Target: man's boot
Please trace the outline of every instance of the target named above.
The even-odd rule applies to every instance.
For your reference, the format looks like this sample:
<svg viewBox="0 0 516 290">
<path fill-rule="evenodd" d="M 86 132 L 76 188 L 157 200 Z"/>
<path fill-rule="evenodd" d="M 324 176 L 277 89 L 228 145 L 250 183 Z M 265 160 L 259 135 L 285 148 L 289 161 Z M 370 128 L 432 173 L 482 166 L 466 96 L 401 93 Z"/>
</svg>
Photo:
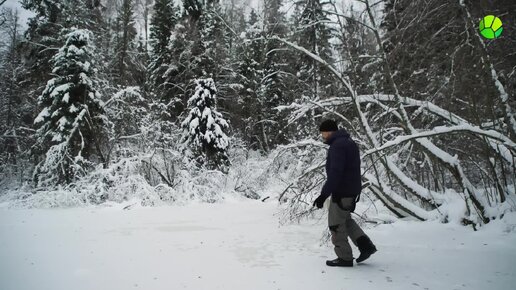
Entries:
<svg viewBox="0 0 516 290">
<path fill-rule="evenodd" d="M 360 256 L 356 259 L 357 263 L 359 263 L 367 259 L 378 250 L 376 248 L 375 246 L 369 238 L 368 236 L 362 236 L 357 239 L 357 245 L 360 251 Z"/>
<path fill-rule="evenodd" d="M 349 261 L 341 259 L 342 258 L 336 258 L 338 259 L 330 260 L 326 261 L 326 265 L 329 266 L 333 267 L 337 266 L 342 267 L 353 267 L 353 260 Z"/>
</svg>

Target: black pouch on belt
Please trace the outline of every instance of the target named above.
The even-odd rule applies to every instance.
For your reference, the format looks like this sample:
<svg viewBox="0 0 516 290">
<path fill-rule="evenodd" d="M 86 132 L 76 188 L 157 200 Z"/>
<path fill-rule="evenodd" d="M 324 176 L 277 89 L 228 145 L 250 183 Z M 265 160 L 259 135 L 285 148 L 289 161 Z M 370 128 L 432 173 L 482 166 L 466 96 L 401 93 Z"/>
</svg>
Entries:
<svg viewBox="0 0 516 290">
<path fill-rule="evenodd" d="M 335 202 L 341 210 L 347 211 L 354 212 L 354 211 L 356 207 L 356 199 L 355 197 L 349 198 L 344 198 L 334 199 L 332 196 L 332 202 Z"/>
</svg>

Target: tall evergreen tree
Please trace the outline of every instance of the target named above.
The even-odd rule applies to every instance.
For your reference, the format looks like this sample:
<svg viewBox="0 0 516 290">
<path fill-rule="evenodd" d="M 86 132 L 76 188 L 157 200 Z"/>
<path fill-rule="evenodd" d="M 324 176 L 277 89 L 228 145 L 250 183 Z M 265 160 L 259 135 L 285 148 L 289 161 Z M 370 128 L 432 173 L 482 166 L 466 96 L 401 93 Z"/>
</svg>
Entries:
<svg viewBox="0 0 516 290">
<path fill-rule="evenodd" d="M 180 101 L 178 94 L 181 93 L 181 89 L 176 85 L 176 72 L 179 67 L 170 67 L 174 61 L 173 56 L 171 38 L 178 22 L 179 13 L 178 9 L 171 0 L 157 0 L 154 4 L 154 13 L 151 19 L 150 38 L 151 51 L 150 56 L 149 71 L 148 88 L 153 94 L 156 100 L 168 108 L 165 115 L 167 119 L 174 119 L 179 115 Z"/>
<path fill-rule="evenodd" d="M 318 0 L 299 0 L 296 4 L 301 12 L 296 21 L 295 33 L 294 38 L 296 43 L 322 58 L 329 63 L 333 63 L 332 51 L 330 41 L 332 35 L 332 31 L 328 23 L 330 21 L 328 14 L 324 9 L 325 4 Z M 333 80 L 330 73 L 317 62 L 304 54 L 300 54 L 297 61 L 298 77 L 301 83 L 308 85 L 299 93 L 314 100 L 331 96 L 335 93 L 335 88 Z"/>
<path fill-rule="evenodd" d="M 234 128 L 241 131 L 244 139 L 252 149 L 259 149 L 263 152 L 267 150 L 263 140 L 262 127 L 260 123 L 266 111 L 264 102 L 264 98 L 259 98 L 259 94 L 261 87 L 261 83 L 263 76 L 263 64 L 265 57 L 265 42 L 261 39 L 264 35 L 262 24 L 259 20 L 257 14 L 253 8 L 250 14 L 247 28 L 243 34 L 244 38 L 243 42 L 239 44 L 236 57 L 236 81 L 238 88 L 236 98 L 237 100 L 230 109 L 233 112 L 231 120 Z"/>
<path fill-rule="evenodd" d="M 225 85 L 229 81 L 220 81 L 227 77 L 228 58 L 227 47 L 227 32 L 221 19 L 221 10 L 219 2 L 215 1 L 204 3 L 196 1 L 184 1 L 184 13 L 172 33 L 169 44 L 170 56 L 170 62 L 164 65 L 163 81 L 170 89 L 165 91 L 170 92 L 165 99 L 172 109 L 172 116 L 178 116 L 183 112 L 188 99 L 194 92 L 193 80 L 202 77 L 212 78 L 221 83 L 221 91 L 225 91 Z"/>
<path fill-rule="evenodd" d="M 184 130 L 184 139 L 187 145 L 189 145 L 196 161 L 200 164 L 204 164 L 209 168 L 226 170 L 229 163 L 227 152 L 229 141 L 225 132 L 229 127 L 227 122 L 217 110 L 217 91 L 213 79 L 208 78 L 195 80 L 196 86 L 195 92 L 188 101 L 189 112 L 187 118 L 181 123 Z"/>
<path fill-rule="evenodd" d="M 116 31 L 114 54 L 112 68 L 117 84 L 126 85 L 134 83 L 133 74 L 135 66 L 137 52 L 136 35 L 137 35 L 135 26 L 134 15 L 134 7 L 133 0 L 123 0 L 122 5 L 115 23 L 115 33 Z"/>
<path fill-rule="evenodd" d="M 266 151 L 270 150 L 277 145 L 286 143 L 290 137 L 287 128 L 287 116 L 273 109 L 276 107 L 282 105 L 290 104 L 293 99 L 293 94 L 289 87 L 290 79 L 293 71 L 285 45 L 278 41 L 270 38 L 277 37 L 287 39 L 289 32 L 285 14 L 282 10 L 282 0 L 266 0 L 264 14 L 265 38 L 265 53 L 262 82 L 257 96 L 262 100 L 264 111 L 262 118 L 257 125 L 261 128 L 262 142 Z"/>
<path fill-rule="evenodd" d="M 184 8 L 182 16 L 180 13 L 179 8 L 173 5 L 172 1 L 160 1 L 155 3 L 155 9 L 161 8 L 161 12 L 153 17 L 152 22 L 151 43 L 152 47 L 151 56 L 149 67 L 150 74 L 149 79 L 149 87 L 162 110 L 161 116 L 166 120 L 177 121 L 186 106 L 188 98 L 187 88 L 189 83 L 193 78 L 195 66 L 193 65 L 192 46 L 193 38 L 192 33 L 196 31 L 197 18 L 190 16 L 189 12 L 192 9 L 186 9 L 188 3 L 183 3 Z"/>
<path fill-rule="evenodd" d="M 194 78 L 203 77 L 213 78 L 217 82 L 222 76 L 228 56 L 227 46 L 229 42 L 226 27 L 223 22 L 221 5 L 219 1 L 212 1 L 200 2 L 196 0 L 184 0 L 185 12 L 182 18 L 182 24 L 186 29 L 185 40 L 190 43 L 191 55 L 191 73 Z"/>
<path fill-rule="evenodd" d="M 199 20 L 199 42 L 198 40 L 199 53 L 197 66 L 200 68 L 194 77 L 211 77 L 218 84 L 217 88 L 219 92 L 218 104 L 220 112 L 227 112 L 228 107 L 232 105 L 234 101 L 231 97 L 233 90 L 231 84 L 234 77 L 234 71 L 232 66 L 230 53 L 232 41 L 231 33 L 228 29 L 226 16 L 223 12 L 222 4 L 218 1 L 208 1 L 202 15 Z"/>
<path fill-rule="evenodd" d="M 168 46 L 172 31 L 178 20 L 178 10 L 174 4 L 174 1 L 170 0 L 156 0 L 153 7 L 154 14 L 152 16 L 150 24 L 150 44 L 153 57 L 158 58 L 161 56 L 166 54 L 168 50 Z"/>
<path fill-rule="evenodd" d="M 168 94 L 161 96 L 161 102 L 167 106 L 170 117 L 175 121 L 182 114 L 186 106 L 189 95 L 189 87 L 190 83 L 195 77 L 195 72 L 197 69 L 193 47 L 192 33 L 196 33 L 196 29 L 190 29 L 197 24 L 191 22 L 192 18 L 185 14 L 180 20 L 173 31 L 169 45 L 170 55 L 169 62 L 163 64 L 164 73 L 160 75 L 163 79 L 162 83 L 159 87 Z"/>
<path fill-rule="evenodd" d="M 29 19 L 26 34 L 26 40 L 23 44 L 24 57 L 26 60 L 26 65 L 28 69 L 28 73 L 27 77 L 30 81 L 28 90 L 32 90 L 31 95 L 39 95 L 45 87 L 45 83 L 49 80 L 52 67 L 51 59 L 55 53 L 55 50 L 62 45 L 58 36 L 63 22 L 63 12 L 66 8 L 66 3 L 56 0 L 51 0 L 43 2 L 38 0 L 28 0 L 23 2 L 23 8 L 34 12 L 35 16 Z"/>
<path fill-rule="evenodd" d="M 168 100 L 173 99 L 174 86 L 170 86 L 171 81 L 168 80 L 167 76 L 168 66 L 172 61 L 172 55 L 169 46 L 173 30 L 178 21 L 178 11 L 172 0 L 157 0 L 154 4 L 154 13 L 151 19 L 150 35 L 151 57 L 149 68 L 150 73 L 149 80 L 150 81 L 149 86 L 152 91 L 157 94 L 159 99 Z"/>
<path fill-rule="evenodd" d="M 98 19 L 97 10 L 100 3 L 81 0 L 47 0 L 43 1 L 39 0 L 24 0 L 22 4 L 24 8 L 35 13 L 35 16 L 29 19 L 26 35 L 27 39 L 24 50 L 27 54 L 26 58 L 33 72 L 32 80 L 38 83 L 45 83 L 48 79 L 48 75 L 51 65 L 50 61 L 56 49 L 62 45 L 61 39 L 58 37 L 63 26 L 67 28 L 73 27 L 93 30 Z"/>
<path fill-rule="evenodd" d="M 43 160 L 38 164 L 34 176 L 37 185 L 53 185 L 64 182 L 69 183 L 86 171 L 88 162 L 94 155 L 103 161 L 103 156 L 99 149 L 98 139 L 101 134 L 102 113 L 103 112 L 96 82 L 94 78 L 96 72 L 94 60 L 94 50 L 91 31 L 79 29 L 72 29 L 64 36 L 65 44 L 52 59 L 53 65 L 53 72 L 56 76 L 48 82 L 46 87 L 39 99 L 39 105 L 43 108 L 33 123 L 39 127 L 37 131 L 37 142 L 33 151 L 44 155 Z"/>
<path fill-rule="evenodd" d="M 329 2 L 321 2 L 321 0 L 301 0 L 296 3 L 298 14 L 294 15 L 295 31 L 292 37 L 296 43 L 321 58 L 328 63 L 333 64 L 332 48 L 330 44 L 330 40 L 332 36 L 332 30 L 329 25 L 329 15 L 325 10 L 325 6 L 329 6 Z M 335 97 L 337 85 L 330 71 L 325 68 L 315 60 L 303 53 L 296 52 L 297 56 L 292 65 L 296 68 L 295 72 L 298 79 L 298 85 L 293 90 L 297 94 L 293 97 L 302 102 L 309 100 L 314 100 L 331 97 Z M 313 129 L 316 125 L 313 109 L 303 117 L 297 121 L 297 127 L 295 131 L 298 138 L 314 137 L 315 132 Z"/>
<path fill-rule="evenodd" d="M 86 29 L 97 31 L 103 25 L 99 25 L 100 17 L 99 15 L 100 1 L 94 0 L 89 1 L 79 0 L 23 0 L 22 7 L 35 13 L 35 16 L 29 19 L 27 31 L 25 33 L 25 38 L 21 45 L 20 49 L 23 53 L 23 58 L 27 73 L 24 77 L 27 81 L 23 91 L 27 94 L 35 97 L 40 95 L 45 88 L 45 85 L 52 76 L 52 59 L 58 49 L 63 46 L 63 39 L 59 36 L 62 29 L 73 27 Z"/>
</svg>

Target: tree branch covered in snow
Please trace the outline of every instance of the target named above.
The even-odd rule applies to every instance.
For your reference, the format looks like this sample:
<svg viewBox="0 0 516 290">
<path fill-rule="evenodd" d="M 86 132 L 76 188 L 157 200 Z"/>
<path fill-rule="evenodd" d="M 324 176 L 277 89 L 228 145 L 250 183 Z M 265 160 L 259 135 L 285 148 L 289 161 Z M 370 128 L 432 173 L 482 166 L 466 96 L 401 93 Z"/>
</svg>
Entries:
<svg viewBox="0 0 516 290">
<path fill-rule="evenodd" d="M 474 185 L 464 170 L 462 161 L 434 143 L 430 138 L 437 139 L 448 137 L 453 133 L 467 133 L 477 137 L 482 142 L 486 143 L 492 150 L 493 154 L 497 155 L 503 160 L 514 170 L 515 143 L 511 139 L 498 131 L 490 129 L 483 129 L 468 122 L 456 115 L 448 112 L 429 102 L 424 102 L 402 97 L 388 64 L 384 64 L 384 74 L 394 92 L 393 95 L 378 94 L 370 95 L 358 95 L 349 81 L 338 72 L 334 67 L 306 49 L 284 39 L 276 38 L 290 47 L 307 55 L 327 68 L 343 85 L 347 92 L 344 96 L 322 100 L 311 101 L 307 103 L 280 107 L 281 110 L 293 110 L 292 120 L 295 120 L 304 113 L 315 107 L 322 108 L 343 120 L 350 126 L 351 121 L 334 109 L 341 105 L 352 105 L 367 142 L 360 142 L 366 149 L 363 159 L 371 155 L 373 162 L 371 167 L 376 173 L 365 175 L 370 177 L 367 181 L 373 193 L 377 195 L 386 205 L 398 214 L 407 214 L 422 219 L 429 219 L 434 215 L 414 204 L 412 200 L 395 193 L 383 179 L 394 177 L 397 183 L 419 200 L 426 209 L 430 204 L 439 208 L 447 198 L 444 192 L 452 192 L 465 201 L 467 210 L 464 214 L 465 223 L 488 223 L 493 211 L 489 209 L 488 199 L 481 190 Z M 417 183 L 398 166 L 394 160 L 398 158 L 398 154 L 406 154 L 401 151 L 392 152 L 392 148 L 407 142 L 414 143 L 416 151 L 423 153 L 430 167 L 437 166 L 432 162 L 437 162 L 441 169 L 447 172 L 440 183 L 444 184 L 448 183 L 447 178 L 452 177 L 457 182 L 450 188 L 440 192 L 436 192 Z M 376 105 L 386 113 L 378 117 L 393 115 L 399 121 L 401 132 L 405 133 L 386 140 L 378 141 L 378 134 L 371 127 L 368 115 L 362 111 L 362 105 L 369 103 Z M 439 126 L 428 129 L 416 129 L 413 124 L 416 115 L 410 115 L 407 110 L 408 106 L 418 106 L 423 111 L 427 111 L 451 123 L 451 126 Z M 375 23 L 375 18 L 368 1 L 364 1 L 371 25 L 378 47 L 382 47 L 381 34 Z M 383 60 L 387 59 L 384 51 L 380 51 Z M 391 153 L 377 154 L 386 150 Z M 506 189 L 501 189 L 501 197 Z M 360 134 L 354 134 L 360 139 Z M 453 190 L 456 185 L 458 190 Z"/>
</svg>

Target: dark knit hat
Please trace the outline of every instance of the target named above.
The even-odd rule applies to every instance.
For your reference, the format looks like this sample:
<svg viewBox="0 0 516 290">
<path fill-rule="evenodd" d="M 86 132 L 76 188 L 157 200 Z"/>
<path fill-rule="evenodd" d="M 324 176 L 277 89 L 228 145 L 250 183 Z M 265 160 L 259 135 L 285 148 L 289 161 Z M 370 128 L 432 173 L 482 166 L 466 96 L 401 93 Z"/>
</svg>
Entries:
<svg viewBox="0 0 516 290">
<path fill-rule="evenodd" d="M 333 120 L 326 120 L 324 121 L 323 121 L 319 128 L 319 131 L 323 132 L 338 131 L 338 127 L 337 123 Z"/>
</svg>

